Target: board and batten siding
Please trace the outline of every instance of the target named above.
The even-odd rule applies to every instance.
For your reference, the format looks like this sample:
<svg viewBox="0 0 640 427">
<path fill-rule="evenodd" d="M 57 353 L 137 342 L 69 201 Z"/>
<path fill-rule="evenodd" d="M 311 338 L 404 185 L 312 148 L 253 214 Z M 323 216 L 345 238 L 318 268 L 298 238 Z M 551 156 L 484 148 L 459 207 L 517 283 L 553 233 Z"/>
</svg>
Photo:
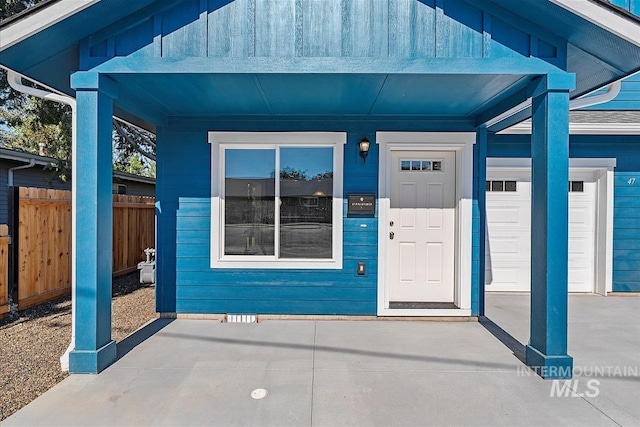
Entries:
<svg viewBox="0 0 640 427">
<path fill-rule="evenodd" d="M 210 265 L 211 209 L 210 145 L 207 141 L 207 131 L 176 133 L 159 130 L 158 135 L 158 156 L 162 172 L 157 182 L 158 220 L 158 264 L 157 309 L 161 312 L 196 313 L 326 314 L 375 315 L 377 292 L 377 218 L 351 218 L 343 216 L 343 268 L 339 270 L 283 269 L 212 269 Z M 377 148 L 373 145 L 365 165 L 359 155 L 357 146 L 364 133 L 350 132 L 344 150 L 344 193 L 377 193 Z M 357 276 L 357 264 L 360 260 L 366 262 L 366 276 Z M 372 142 L 376 133 L 366 134 Z"/>
<path fill-rule="evenodd" d="M 640 156 L 637 151 L 640 144 L 640 136 L 614 136 L 572 135 L 570 139 L 570 158 L 615 158 L 617 163 L 614 173 L 613 255 L 613 278 L 612 291 L 617 292 L 640 292 Z M 530 137 L 526 135 L 495 135 L 489 138 L 488 157 L 530 157 Z"/>
<path fill-rule="evenodd" d="M 81 69 L 86 69 L 118 56 L 187 58 L 192 57 L 226 57 L 230 58 L 267 57 L 323 57 L 402 58 L 436 57 L 449 58 L 475 58 L 533 56 L 565 68 L 567 45 L 551 33 L 540 33 L 540 28 L 514 16 L 505 21 L 462 0 L 247 0 L 185 0 L 152 16 L 142 11 L 127 18 L 126 25 L 117 23 L 95 34 L 81 45 Z"/>
</svg>

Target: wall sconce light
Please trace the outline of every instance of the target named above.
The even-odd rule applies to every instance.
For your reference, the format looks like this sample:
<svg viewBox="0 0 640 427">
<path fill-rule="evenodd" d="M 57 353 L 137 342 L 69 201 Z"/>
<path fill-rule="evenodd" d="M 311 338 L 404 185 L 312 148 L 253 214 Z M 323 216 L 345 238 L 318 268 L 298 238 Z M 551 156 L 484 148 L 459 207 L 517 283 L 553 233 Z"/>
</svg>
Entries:
<svg viewBox="0 0 640 427">
<path fill-rule="evenodd" d="M 366 163 L 366 158 L 368 154 L 370 146 L 370 141 L 365 137 L 360 141 L 359 146 L 360 156 L 363 158 L 363 162 Z"/>
</svg>

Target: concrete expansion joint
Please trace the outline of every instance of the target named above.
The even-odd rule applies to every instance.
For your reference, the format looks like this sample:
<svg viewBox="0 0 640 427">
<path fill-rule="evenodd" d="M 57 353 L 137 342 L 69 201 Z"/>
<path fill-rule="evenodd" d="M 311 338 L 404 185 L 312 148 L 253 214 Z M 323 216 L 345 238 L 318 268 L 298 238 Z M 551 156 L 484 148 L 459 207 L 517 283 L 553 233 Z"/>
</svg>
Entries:
<svg viewBox="0 0 640 427">
<path fill-rule="evenodd" d="M 429 322 L 476 322 L 480 321 L 480 317 L 476 316 L 463 317 L 457 316 L 381 316 L 339 315 L 293 315 L 261 314 L 221 314 L 217 313 L 211 314 L 183 313 L 162 312 L 158 314 L 160 319 L 181 319 L 218 321 L 222 323 L 259 323 L 263 321 L 287 321 L 291 320 L 310 321 L 410 321 L 414 322 L 418 321 Z"/>
</svg>

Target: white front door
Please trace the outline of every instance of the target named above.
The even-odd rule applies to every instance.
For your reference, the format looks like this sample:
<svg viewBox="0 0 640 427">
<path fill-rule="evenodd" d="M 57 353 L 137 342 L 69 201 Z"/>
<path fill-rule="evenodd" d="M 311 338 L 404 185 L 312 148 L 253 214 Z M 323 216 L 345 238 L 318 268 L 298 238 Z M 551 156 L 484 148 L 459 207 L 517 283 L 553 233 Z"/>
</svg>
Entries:
<svg viewBox="0 0 640 427">
<path fill-rule="evenodd" d="M 435 302 L 454 303 L 455 269 L 456 156 L 454 151 L 417 151 L 391 151 L 390 162 L 390 206 L 388 220 L 386 227 L 388 233 L 387 282 L 390 307 L 395 303 L 424 303 Z"/>
</svg>

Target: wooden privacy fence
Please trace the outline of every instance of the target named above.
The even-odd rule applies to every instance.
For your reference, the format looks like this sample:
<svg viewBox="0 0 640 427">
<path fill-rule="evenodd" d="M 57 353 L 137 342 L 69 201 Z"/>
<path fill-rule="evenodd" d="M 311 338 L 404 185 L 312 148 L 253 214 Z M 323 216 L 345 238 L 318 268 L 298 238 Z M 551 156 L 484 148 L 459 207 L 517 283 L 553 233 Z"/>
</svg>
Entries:
<svg viewBox="0 0 640 427">
<path fill-rule="evenodd" d="M 8 247 L 9 243 L 8 230 L 8 225 L 0 225 L 0 317 L 4 316 L 9 311 L 8 298 Z"/>
<path fill-rule="evenodd" d="M 17 216 L 19 223 L 17 236 L 12 236 L 17 243 L 17 260 L 18 308 L 22 309 L 70 293 L 71 273 L 71 191 L 19 187 L 18 192 L 18 203 Z"/>
<path fill-rule="evenodd" d="M 17 260 L 18 308 L 23 309 L 69 293 L 71 281 L 71 192 L 67 191 L 20 187 L 18 191 L 18 239 Z M 155 215 L 153 198 L 127 195 L 113 195 L 113 276 L 122 275 L 136 270 L 138 262 L 144 259 L 143 250 L 148 247 L 155 247 Z M 0 257 L 7 258 L 1 253 L 4 247 L 0 236 Z M 0 283 L 2 279 L 2 262 L 0 259 Z M 2 295 L 0 290 L 0 316 L 2 308 Z"/>
<path fill-rule="evenodd" d="M 138 262 L 147 259 L 143 253 L 145 248 L 155 248 L 155 198 L 125 195 L 113 195 L 113 275 L 117 276 L 129 273 L 136 270 Z"/>
</svg>

